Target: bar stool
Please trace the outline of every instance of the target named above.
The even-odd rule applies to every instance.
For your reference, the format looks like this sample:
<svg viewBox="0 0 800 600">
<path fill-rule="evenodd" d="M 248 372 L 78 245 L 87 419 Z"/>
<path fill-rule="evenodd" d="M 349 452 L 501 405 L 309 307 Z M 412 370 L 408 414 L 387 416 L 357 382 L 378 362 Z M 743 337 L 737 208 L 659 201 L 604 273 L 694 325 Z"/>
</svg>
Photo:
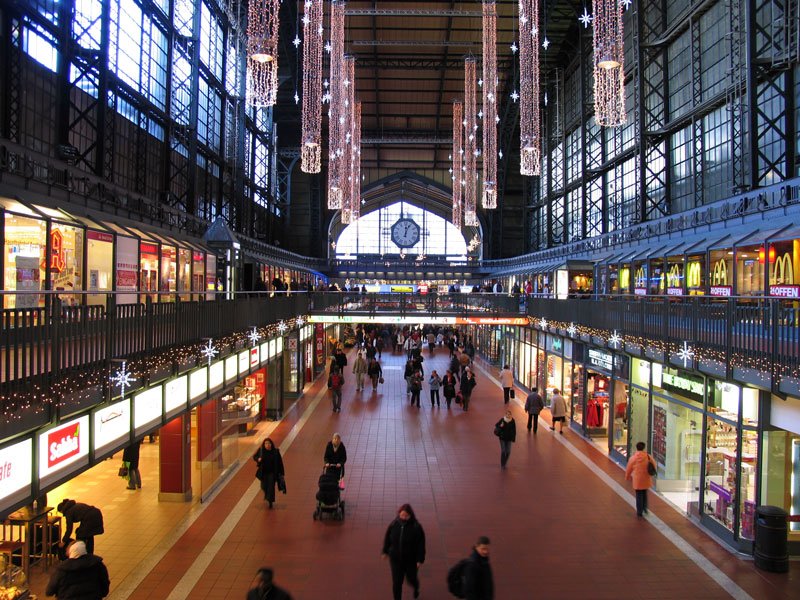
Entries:
<svg viewBox="0 0 800 600">
<path fill-rule="evenodd" d="M 23 542 L 19 541 L 0 541 L 0 555 L 3 555 L 6 561 L 6 580 L 10 581 L 11 572 L 13 567 L 13 556 L 16 551 L 21 555 L 23 551 Z"/>
</svg>

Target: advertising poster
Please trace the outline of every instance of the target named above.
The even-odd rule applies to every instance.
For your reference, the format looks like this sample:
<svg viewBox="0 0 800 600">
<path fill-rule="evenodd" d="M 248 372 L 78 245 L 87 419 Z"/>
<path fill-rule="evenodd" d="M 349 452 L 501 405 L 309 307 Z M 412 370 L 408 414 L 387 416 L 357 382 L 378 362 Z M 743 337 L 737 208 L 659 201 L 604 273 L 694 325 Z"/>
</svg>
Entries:
<svg viewBox="0 0 800 600">
<path fill-rule="evenodd" d="M 667 432 L 667 414 L 665 408 L 658 406 L 653 406 L 653 446 L 652 451 L 653 457 L 660 466 L 666 466 Z"/>
<path fill-rule="evenodd" d="M 32 479 L 32 440 L 28 439 L 6 447 L 0 450 L 0 509 L 24 499 L 30 494 Z"/>
<path fill-rule="evenodd" d="M 46 487 L 60 477 L 66 476 L 67 474 L 88 463 L 89 443 L 89 416 L 86 415 L 49 430 L 39 435 L 38 443 L 39 451 L 39 471 L 40 487 Z"/>
<path fill-rule="evenodd" d="M 102 455 L 105 451 L 111 450 L 129 438 L 131 427 L 131 404 L 129 398 L 98 410 L 93 414 L 94 424 L 93 434 L 94 438 L 94 450 L 96 456 Z"/>
<path fill-rule="evenodd" d="M 116 291 L 121 292 L 137 292 L 138 265 L 139 260 L 138 253 L 139 243 L 135 239 L 122 236 L 118 236 L 117 241 L 116 272 Z M 136 293 L 131 294 L 119 294 L 117 297 L 117 304 L 128 304 L 137 302 Z"/>
<path fill-rule="evenodd" d="M 38 257 L 27 257 L 18 255 L 15 260 L 16 270 L 16 290 L 22 292 L 35 292 L 40 290 L 40 262 Z M 23 293 L 16 296 L 16 308 L 36 308 L 39 304 L 39 294 L 31 293 Z"/>
</svg>

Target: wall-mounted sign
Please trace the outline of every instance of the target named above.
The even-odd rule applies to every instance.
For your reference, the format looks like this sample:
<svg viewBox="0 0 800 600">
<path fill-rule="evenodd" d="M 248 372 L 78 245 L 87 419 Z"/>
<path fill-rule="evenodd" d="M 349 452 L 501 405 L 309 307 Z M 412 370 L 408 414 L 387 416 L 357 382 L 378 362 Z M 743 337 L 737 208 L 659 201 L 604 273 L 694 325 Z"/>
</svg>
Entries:
<svg viewBox="0 0 800 600">
<path fill-rule="evenodd" d="M 388 290 L 392 293 L 413 293 L 413 286 L 407 285 L 390 285 Z"/>
<path fill-rule="evenodd" d="M 800 285 L 771 285 L 769 288 L 769 292 L 771 296 L 790 298 L 800 298 Z"/>
<path fill-rule="evenodd" d="M 95 456 L 102 455 L 105 451 L 109 451 L 117 445 L 129 439 L 131 427 L 131 407 L 130 398 L 123 400 L 97 410 L 93 414 L 93 445 Z"/>
<path fill-rule="evenodd" d="M 589 364 L 602 368 L 608 371 L 613 371 L 613 355 L 609 353 L 596 349 L 590 348 L 588 351 L 588 360 Z"/>
<path fill-rule="evenodd" d="M 176 410 L 186 407 L 188 391 L 188 379 L 186 375 L 183 375 L 174 379 L 167 381 L 164 385 L 165 412 L 168 414 Z"/>
<path fill-rule="evenodd" d="M 711 296 L 728 297 L 732 296 L 732 286 L 726 285 L 714 285 L 709 288 L 709 293 Z"/>
<path fill-rule="evenodd" d="M 163 409 L 163 405 L 162 386 L 156 386 L 139 393 L 134 396 L 134 427 L 135 435 L 139 435 L 143 429 L 152 425 L 161 420 Z"/>
<path fill-rule="evenodd" d="M 457 322 L 456 317 L 448 316 L 442 316 L 418 315 L 410 316 L 388 315 L 329 315 L 309 315 L 309 322 L 314 323 L 364 323 L 397 324 L 432 324 L 451 325 Z"/>
<path fill-rule="evenodd" d="M 208 392 L 208 371 L 207 367 L 203 367 L 189 374 L 189 397 L 192 402 L 202 398 Z"/>
<path fill-rule="evenodd" d="M 30 496 L 32 479 L 32 440 L 30 438 L 0 449 L 0 508 L 20 501 Z"/>
<path fill-rule="evenodd" d="M 642 296 L 647 295 L 647 288 L 640 287 L 636 287 L 635 289 L 634 287 L 634 294 L 637 295 Z"/>
<path fill-rule="evenodd" d="M 524 317 L 456 317 L 455 320 L 456 324 L 498 325 L 514 325 L 523 326 L 528 325 L 528 319 Z"/>
<path fill-rule="evenodd" d="M 225 359 L 225 382 L 228 383 L 233 381 L 238 378 L 238 361 L 236 355 L 231 355 Z"/>
<path fill-rule="evenodd" d="M 250 349 L 250 367 L 258 367 L 260 360 L 260 355 L 258 346 Z"/>
<path fill-rule="evenodd" d="M 296 351 L 298 348 L 298 339 L 295 337 L 292 337 L 288 338 L 288 350 L 291 351 Z"/>
<path fill-rule="evenodd" d="M 554 336 L 548 334 L 549 347 L 551 352 L 558 353 L 560 354 L 562 351 L 562 341 L 560 337 Z"/>
<path fill-rule="evenodd" d="M 281 353 L 283 352 L 284 344 L 284 338 L 280 337 L 282 338 L 277 338 L 275 341 L 276 344 L 276 348 L 274 356 L 276 356 Z"/>
<path fill-rule="evenodd" d="M 683 289 L 679 287 L 668 287 L 667 290 L 667 295 L 676 296 L 682 296 L 683 294 Z"/>
<path fill-rule="evenodd" d="M 79 418 L 66 422 L 39 435 L 38 441 L 39 459 L 39 470 L 40 487 L 45 487 L 58 477 L 88 463 L 89 441 L 89 416 L 85 415 Z"/>
<path fill-rule="evenodd" d="M 271 359 L 275 357 L 277 353 L 277 339 L 274 339 L 270 341 L 269 352 L 269 359 Z"/>
<path fill-rule="evenodd" d="M 208 382 L 209 391 L 214 391 L 224 384 L 224 362 L 215 362 L 209 368 L 209 384 Z"/>
<path fill-rule="evenodd" d="M 238 355 L 238 370 L 240 375 L 246 374 L 249 370 L 250 359 L 249 350 L 242 350 Z"/>
<path fill-rule="evenodd" d="M 690 375 L 679 375 L 677 371 L 668 368 L 663 370 L 661 377 L 661 387 L 667 390 L 672 390 L 701 402 L 704 400 L 705 383 L 702 379 L 689 376 Z"/>
</svg>

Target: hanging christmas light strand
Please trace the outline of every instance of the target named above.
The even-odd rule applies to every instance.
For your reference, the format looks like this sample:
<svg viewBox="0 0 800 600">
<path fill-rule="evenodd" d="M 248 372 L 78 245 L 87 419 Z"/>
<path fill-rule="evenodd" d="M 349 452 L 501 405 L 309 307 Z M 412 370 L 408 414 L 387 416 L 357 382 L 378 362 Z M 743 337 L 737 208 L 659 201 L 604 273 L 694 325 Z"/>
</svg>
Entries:
<svg viewBox="0 0 800 600">
<path fill-rule="evenodd" d="M 340 128 L 339 133 L 342 137 L 337 146 L 343 150 L 340 159 L 340 167 L 341 171 L 340 180 L 342 192 L 342 210 L 341 223 L 348 224 L 352 222 L 353 201 L 352 190 L 353 186 L 352 171 L 352 154 L 353 150 L 352 141 L 353 113 L 355 105 L 355 85 L 354 81 L 355 75 L 355 56 L 346 56 L 344 62 L 344 70 L 342 84 L 344 92 L 343 97 L 344 106 L 340 118 Z"/>
<path fill-rule="evenodd" d="M 246 95 L 248 104 L 255 107 L 265 107 L 272 106 L 276 103 L 278 84 L 278 52 L 279 14 L 280 0 L 250 0 L 248 11 L 247 44 L 247 91 Z"/>
<path fill-rule="evenodd" d="M 614 127 L 624 124 L 626 120 L 624 97 L 624 66 L 622 2 L 618 0 L 593 0 L 593 47 L 595 120 L 599 126 Z"/>
<path fill-rule="evenodd" d="M 484 209 L 494 209 L 497 205 L 497 105 L 496 101 L 497 79 L 496 35 L 497 19 L 496 4 L 494 0 L 483 0 L 483 62 L 482 66 L 483 116 L 483 182 L 482 205 Z"/>
<path fill-rule="evenodd" d="M 465 89 L 464 112 L 464 177 L 465 181 L 464 188 L 464 225 L 469 226 L 477 226 L 476 197 L 477 157 L 478 153 L 477 144 L 477 119 L 476 78 L 477 66 L 475 57 L 466 57 L 465 62 Z"/>
<path fill-rule="evenodd" d="M 540 107 L 539 103 L 540 87 L 539 38 L 539 9 L 537 0 L 519 0 L 520 61 L 520 173 L 527 176 L 540 175 L 541 156 L 540 125 Z"/>
<path fill-rule="evenodd" d="M 343 170 L 342 166 L 344 150 L 340 145 L 344 138 L 342 131 L 346 119 L 344 111 L 344 97 L 345 89 L 342 83 L 344 68 L 344 46 L 345 2 L 334 0 L 331 4 L 330 90 L 328 156 L 328 208 L 332 210 L 342 209 L 344 197 L 343 190 Z"/>
<path fill-rule="evenodd" d="M 319 173 L 321 169 L 321 132 L 322 86 L 323 14 L 323 0 L 306 0 L 303 21 L 303 74 L 302 131 L 301 170 L 306 173 Z"/>
<path fill-rule="evenodd" d="M 361 117 L 362 104 L 361 101 L 356 101 L 354 104 L 352 126 L 351 155 L 351 165 L 352 180 L 350 188 L 351 194 L 351 222 L 357 221 L 360 216 L 361 186 Z"/>
<path fill-rule="evenodd" d="M 462 227 L 462 215 L 463 211 L 462 206 L 462 195 L 464 183 L 463 162 L 463 155 L 464 151 L 463 144 L 463 102 L 460 100 L 453 100 L 453 143 L 451 159 L 452 163 L 452 224 L 458 228 Z"/>
</svg>

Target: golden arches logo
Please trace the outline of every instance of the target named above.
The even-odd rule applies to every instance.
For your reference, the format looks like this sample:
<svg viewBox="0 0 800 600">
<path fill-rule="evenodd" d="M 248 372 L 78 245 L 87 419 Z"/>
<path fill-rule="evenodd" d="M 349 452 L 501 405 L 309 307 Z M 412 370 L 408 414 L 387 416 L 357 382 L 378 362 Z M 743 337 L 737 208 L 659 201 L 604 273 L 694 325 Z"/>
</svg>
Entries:
<svg viewBox="0 0 800 600">
<path fill-rule="evenodd" d="M 794 276 L 793 265 L 791 255 L 787 252 L 775 261 L 773 269 L 770 283 L 779 285 L 782 284 L 794 285 Z"/>
<path fill-rule="evenodd" d="M 712 272 L 712 285 L 728 285 L 727 276 L 728 270 L 726 261 L 723 259 L 719 259 L 714 265 Z"/>
<path fill-rule="evenodd" d="M 668 287 L 672 288 L 676 288 L 681 287 L 681 270 L 679 264 L 673 264 L 668 271 L 667 276 Z"/>
<path fill-rule="evenodd" d="M 621 289 L 628 289 L 630 284 L 630 272 L 628 268 L 622 268 L 620 272 L 619 280 Z"/>
<path fill-rule="evenodd" d="M 640 288 L 646 287 L 646 281 L 644 269 L 643 267 L 639 267 L 636 271 L 634 280 L 635 284 L 635 287 Z"/>
<path fill-rule="evenodd" d="M 699 288 L 701 285 L 701 269 L 702 267 L 700 261 L 693 261 L 688 264 L 687 269 L 686 277 L 687 287 L 692 288 Z"/>
</svg>

